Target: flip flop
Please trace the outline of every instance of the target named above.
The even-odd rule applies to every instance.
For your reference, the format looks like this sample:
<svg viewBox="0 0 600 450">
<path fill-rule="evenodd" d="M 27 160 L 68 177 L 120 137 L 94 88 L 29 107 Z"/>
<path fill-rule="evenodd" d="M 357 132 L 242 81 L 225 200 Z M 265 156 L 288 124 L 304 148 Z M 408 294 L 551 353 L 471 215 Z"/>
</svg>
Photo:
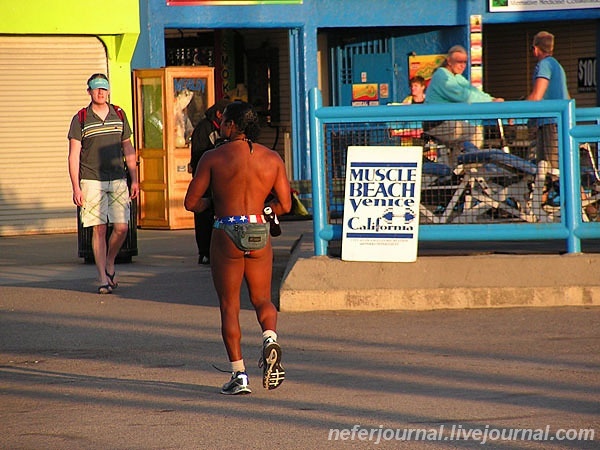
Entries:
<svg viewBox="0 0 600 450">
<path fill-rule="evenodd" d="M 109 272 L 105 270 L 105 273 L 109 280 L 109 285 L 112 289 L 116 289 L 118 287 L 118 283 L 114 281 L 114 277 L 116 276 L 116 272 L 112 272 L 114 273 L 112 275 L 108 273 Z"/>
<path fill-rule="evenodd" d="M 101 295 L 107 294 L 111 294 L 112 292 L 111 286 L 108 284 L 104 285 L 102 285 L 98 287 L 98 294 L 103 294 Z"/>
</svg>

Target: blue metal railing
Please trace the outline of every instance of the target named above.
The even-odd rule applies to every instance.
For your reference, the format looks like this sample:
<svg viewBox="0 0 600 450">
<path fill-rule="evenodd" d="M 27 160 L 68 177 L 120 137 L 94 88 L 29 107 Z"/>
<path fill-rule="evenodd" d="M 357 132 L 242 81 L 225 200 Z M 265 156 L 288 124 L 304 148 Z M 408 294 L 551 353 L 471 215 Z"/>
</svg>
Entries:
<svg viewBox="0 0 600 450">
<path fill-rule="evenodd" d="M 579 122 L 595 122 L 596 125 L 600 125 L 600 107 L 590 107 L 586 108 L 576 108 L 576 120 Z M 600 136 L 596 136 L 595 139 L 600 139 Z"/>
<path fill-rule="evenodd" d="M 600 119 L 600 108 L 583 108 L 576 110 L 574 101 L 512 102 L 492 103 L 402 106 L 346 107 L 323 107 L 320 92 L 315 88 L 310 93 L 310 122 L 312 187 L 313 199 L 313 222 L 315 241 L 315 256 L 327 255 L 328 241 L 341 239 L 342 225 L 328 223 L 326 188 L 327 184 L 324 142 L 324 126 L 331 123 L 368 123 L 394 121 L 471 120 L 475 121 L 504 119 L 525 120 L 532 118 L 553 118 L 558 124 L 560 177 L 561 189 L 560 222 L 548 223 L 512 223 L 421 225 L 419 231 L 419 239 L 425 241 L 524 240 L 565 240 L 568 253 L 581 252 L 581 239 L 600 238 L 600 222 L 583 223 L 581 212 L 581 176 L 579 168 L 579 142 L 600 141 L 600 125 L 576 125 L 576 119 L 588 122 Z"/>
</svg>

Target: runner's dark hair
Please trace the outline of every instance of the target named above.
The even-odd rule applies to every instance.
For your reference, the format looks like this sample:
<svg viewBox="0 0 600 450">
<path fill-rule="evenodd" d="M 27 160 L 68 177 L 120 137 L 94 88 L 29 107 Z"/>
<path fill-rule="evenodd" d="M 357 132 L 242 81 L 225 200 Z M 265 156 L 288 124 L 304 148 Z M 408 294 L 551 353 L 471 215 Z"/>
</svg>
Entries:
<svg viewBox="0 0 600 450">
<path fill-rule="evenodd" d="M 241 101 L 235 101 L 226 106 L 223 115 L 224 121 L 232 121 L 236 126 L 240 132 L 244 133 L 247 139 L 254 142 L 259 138 L 260 128 L 258 116 L 251 104 Z"/>
</svg>

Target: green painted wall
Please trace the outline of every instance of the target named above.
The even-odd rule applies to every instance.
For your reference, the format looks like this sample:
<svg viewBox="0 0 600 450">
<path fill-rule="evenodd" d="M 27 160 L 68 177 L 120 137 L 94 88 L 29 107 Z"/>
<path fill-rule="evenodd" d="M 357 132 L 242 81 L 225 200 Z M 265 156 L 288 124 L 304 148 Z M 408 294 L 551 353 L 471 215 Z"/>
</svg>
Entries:
<svg viewBox="0 0 600 450">
<path fill-rule="evenodd" d="M 132 103 L 131 61 L 140 31 L 139 12 L 139 0 L 105 0 L 99 1 L 81 0 L 0 0 L 0 34 L 91 35 L 99 37 L 106 46 L 111 85 L 111 101 L 124 108 L 131 122 L 133 122 Z"/>
</svg>

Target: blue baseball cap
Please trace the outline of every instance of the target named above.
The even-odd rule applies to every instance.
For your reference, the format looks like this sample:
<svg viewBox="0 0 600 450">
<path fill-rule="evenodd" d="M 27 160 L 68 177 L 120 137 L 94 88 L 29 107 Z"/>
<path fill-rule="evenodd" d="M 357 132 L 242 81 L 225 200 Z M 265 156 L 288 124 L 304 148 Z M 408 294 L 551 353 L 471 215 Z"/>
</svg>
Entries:
<svg viewBox="0 0 600 450">
<path fill-rule="evenodd" d="M 109 90 L 109 84 L 108 80 L 105 79 L 100 77 L 101 78 L 95 78 L 89 81 L 88 86 L 91 89 L 102 89 Z"/>
</svg>

